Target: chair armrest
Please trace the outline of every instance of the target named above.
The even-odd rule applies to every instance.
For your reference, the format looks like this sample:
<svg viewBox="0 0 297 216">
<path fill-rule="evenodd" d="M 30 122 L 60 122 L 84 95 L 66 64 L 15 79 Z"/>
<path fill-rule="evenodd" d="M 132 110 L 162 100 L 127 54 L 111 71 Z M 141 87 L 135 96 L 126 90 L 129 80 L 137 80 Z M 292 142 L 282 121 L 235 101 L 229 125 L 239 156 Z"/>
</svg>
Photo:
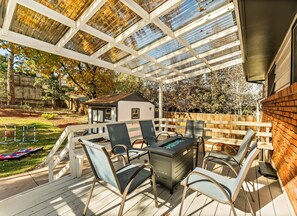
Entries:
<svg viewBox="0 0 297 216">
<path fill-rule="evenodd" d="M 111 160 L 115 158 L 121 158 L 124 166 L 126 165 L 125 158 L 123 155 L 117 154 L 115 154 L 110 157 Z"/>
<path fill-rule="evenodd" d="M 157 141 L 159 138 L 159 136 L 164 135 L 166 135 L 168 139 L 169 137 L 170 139 L 170 134 L 166 132 L 162 132 L 158 134 L 156 138 Z"/>
<path fill-rule="evenodd" d="M 131 145 L 132 145 L 133 149 L 134 147 L 133 146 L 136 142 L 141 141 L 142 141 L 141 148 L 140 149 L 144 148 L 143 147 L 143 144 L 146 144 L 148 147 L 147 141 L 146 143 L 145 139 L 137 139 L 133 141 Z M 137 149 L 137 148 L 136 147 L 136 149 Z"/>
<path fill-rule="evenodd" d="M 118 144 L 116 145 L 112 148 L 111 153 L 117 154 L 113 152 L 115 151 L 114 150 L 118 148 L 124 148 L 124 149 L 127 153 L 128 155 L 128 149 L 126 145 L 122 144 Z"/>
<path fill-rule="evenodd" d="M 204 160 L 209 161 L 210 161 L 214 160 L 219 161 L 229 167 L 237 177 L 238 174 L 231 164 L 226 161 L 226 160 L 213 156 L 209 155 L 210 156 L 206 156 L 205 155 Z M 236 161 L 234 157 L 230 156 L 231 159 L 238 164 L 239 168 L 240 166 L 240 164 Z"/>
<path fill-rule="evenodd" d="M 221 184 L 217 182 L 217 181 L 206 174 L 200 172 L 194 171 L 192 171 L 186 178 L 186 185 L 188 188 L 189 182 L 188 184 L 189 178 L 192 175 L 199 175 L 207 179 L 208 180 L 221 190 L 228 200 L 232 202 L 231 199 L 231 194 L 228 194 L 224 188 L 223 188 Z"/>
</svg>

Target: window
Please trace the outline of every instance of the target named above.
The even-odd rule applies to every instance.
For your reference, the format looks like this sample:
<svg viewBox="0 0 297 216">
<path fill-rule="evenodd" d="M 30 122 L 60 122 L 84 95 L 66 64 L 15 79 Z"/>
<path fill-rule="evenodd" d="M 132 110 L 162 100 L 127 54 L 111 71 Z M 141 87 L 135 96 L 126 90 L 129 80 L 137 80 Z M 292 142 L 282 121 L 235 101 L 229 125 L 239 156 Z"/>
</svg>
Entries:
<svg viewBox="0 0 297 216">
<path fill-rule="evenodd" d="M 140 109 L 138 108 L 132 108 L 131 111 L 131 119 L 139 119 L 140 117 Z"/>
<path fill-rule="evenodd" d="M 274 94 L 275 92 L 275 70 L 276 66 L 274 65 L 271 70 L 268 74 L 268 90 L 267 95 L 268 97 Z"/>
<path fill-rule="evenodd" d="M 107 120 L 111 120 L 111 109 L 105 109 L 105 119 Z"/>
<path fill-rule="evenodd" d="M 291 84 L 294 84 L 292 83 L 297 82 L 297 22 L 296 20 L 294 26 L 293 24 L 292 33 L 292 48 L 291 57 L 292 55 L 291 62 Z"/>
</svg>

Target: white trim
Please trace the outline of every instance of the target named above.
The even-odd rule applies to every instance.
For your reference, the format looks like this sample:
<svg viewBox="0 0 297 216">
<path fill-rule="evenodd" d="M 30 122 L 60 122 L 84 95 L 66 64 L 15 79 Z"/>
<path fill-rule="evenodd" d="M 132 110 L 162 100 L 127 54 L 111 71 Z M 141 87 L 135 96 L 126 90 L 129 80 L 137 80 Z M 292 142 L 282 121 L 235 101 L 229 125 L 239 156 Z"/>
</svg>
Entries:
<svg viewBox="0 0 297 216">
<path fill-rule="evenodd" d="M 245 54 L 243 44 L 243 38 L 241 28 L 241 24 L 239 12 L 238 0 L 234 0 L 235 10 L 235 14 L 237 25 L 239 29 L 238 34 L 240 42 L 240 47 L 242 54 L 241 53 L 242 57 L 243 63 L 245 63 Z"/>
<path fill-rule="evenodd" d="M 6 12 L 4 19 L 2 31 L 2 34 L 7 35 L 8 31 L 9 31 L 9 27 L 10 27 L 13 15 L 16 8 L 16 0 L 12 0 L 8 1 Z"/>
</svg>

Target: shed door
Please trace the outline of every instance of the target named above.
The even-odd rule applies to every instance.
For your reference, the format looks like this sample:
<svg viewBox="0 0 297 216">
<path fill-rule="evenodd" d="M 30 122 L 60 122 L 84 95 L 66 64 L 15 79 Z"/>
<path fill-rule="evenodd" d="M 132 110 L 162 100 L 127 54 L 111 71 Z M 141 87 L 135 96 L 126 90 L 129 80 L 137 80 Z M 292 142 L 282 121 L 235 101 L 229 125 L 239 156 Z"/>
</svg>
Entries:
<svg viewBox="0 0 297 216">
<path fill-rule="evenodd" d="M 102 109 L 93 109 L 92 112 L 92 123 L 94 124 L 99 123 L 103 123 L 104 121 L 103 122 L 103 117 L 104 113 Z M 104 131 L 104 127 L 102 128 L 96 128 L 92 129 L 92 132 L 95 133 L 103 133 Z"/>
</svg>

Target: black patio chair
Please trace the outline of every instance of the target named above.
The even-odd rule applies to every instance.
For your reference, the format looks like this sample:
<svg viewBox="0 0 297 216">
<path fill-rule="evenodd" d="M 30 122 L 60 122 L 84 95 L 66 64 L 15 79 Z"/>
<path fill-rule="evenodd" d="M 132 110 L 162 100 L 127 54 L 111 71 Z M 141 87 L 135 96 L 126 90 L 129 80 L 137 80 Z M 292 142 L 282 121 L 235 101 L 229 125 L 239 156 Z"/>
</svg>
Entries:
<svg viewBox="0 0 297 216">
<path fill-rule="evenodd" d="M 140 126 L 142 134 L 144 141 L 147 145 L 152 145 L 156 143 L 159 139 L 160 137 L 165 135 L 168 139 L 170 136 L 170 134 L 166 132 L 162 132 L 157 135 L 156 134 L 154 125 L 152 120 L 141 120 L 143 121 L 139 121 Z"/>
<path fill-rule="evenodd" d="M 205 149 L 204 136 L 204 132 L 205 122 L 201 120 L 187 120 L 186 123 L 185 134 L 182 136 L 189 138 L 193 138 L 197 139 L 197 145 L 193 147 L 196 149 L 195 167 L 198 166 L 198 158 L 199 148 L 201 145 L 202 149 L 203 158 L 205 155 Z"/>
<path fill-rule="evenodd" d="M 112 153 L 116 154 L 120 154 L 124 156 L 127 160 L 128 163 L 132 160 L 144 155 L 147 154 L 147 151 L 142 149 L 132 147 L 137 142 L 141 140 L 143 143 L 143 139 L 139 139 L 135 140 L 131 145 L 131 142 L 128 131 L 127 126 L 125 123 L 119 123 L 117 124 L 107 124 L 107 127 L 112 148 Z"/>
<path fill-rule="evenodd" d="M 84 210 L 83 215 L 86 215 L 88 208 L 89 202 L 90 202 L 95 184 L 97 182 L 109 189 L 122 198 L 122 199 L 118 215 L 122 215 L 127 195 L 131 193 L 148 179 L 150 179 L 154 194 L 155 202 L 155 206 L 158 207 L 157 195 L 155 179 L 155 175 L 152 167 L 148 164 L 137 165 L 133 164 L 129 164 L 124 166 L 118 170 L 115 170 L 112 161 L 107 152 L 104 146 L 90 142 L 90 141 L 79 139 L 80 142 L 85 152 L 92 169 L 94 176 L 94 178 Z M 103 181 L 113 187 L 106 187 L 106 185 L 102 183 L 101 182 Z M 114 155 L 114 157 L 119 157 L 123 155 Z"/>
</svg>

